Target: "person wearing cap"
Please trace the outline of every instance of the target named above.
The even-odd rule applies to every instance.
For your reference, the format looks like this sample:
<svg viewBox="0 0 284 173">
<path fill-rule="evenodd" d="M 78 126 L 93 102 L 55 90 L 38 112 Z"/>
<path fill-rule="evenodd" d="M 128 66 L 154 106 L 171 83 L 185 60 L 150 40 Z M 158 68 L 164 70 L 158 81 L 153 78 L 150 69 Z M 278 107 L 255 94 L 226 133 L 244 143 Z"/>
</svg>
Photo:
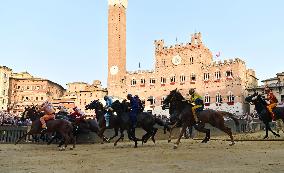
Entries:
<svg viewBox="0 0 284 173">
<path fill-rule="evenodd" d="M 273 93 L 271 89 L 267 87 L 266 86 L 264 90 L 267 96 L 266 100 L 267 100 L 268 105 L 267 106 L 268 112 L 269 110 L 270 115 L 272 118 L 272 120 L 275 120 L 275 114 L 273 113 L 273 109 L 277 106 L 278 102 L 277 98 L 276 97 Z"/>
<path fill-rule="evenodd" d="M 53 106 L 50 102 L 46 101 L 40 106 L 40 111 L 43 111 L 45 115 L 40 118 L 40 121 L 42 125 L 42 131 L 41 131 L 42 133 L 46 131 L 47 130 L 46 121 L 55 119 L 55 110 Z"/>
<path fill-rule="evenodd" d="M 106 123 L 106 127 L 109 127 L 110 122 L 110 118 L 111 114 L 110 115 L 111 108 L 113 101 L 111 97 L 106 95 L 105 97 L 104 95 L 104 99 L 106 103 L 105 107 L 104 107 L 106 111 L 105 115 L 104 115 Z"/>
<path fill-rule="evenodd" d="M 194 117 L 194 119 L 196 123 L 198 122 L 197 111 L 202 111 L 204 107 L 203 100 L 203 99 L 199 94 L 195 92 L 195 89 L 191 88 L 189 91 L 189 95 L 191 96 L 190 101 L 194 106 L 193 105 L 192 110 Z"/>
</svg>

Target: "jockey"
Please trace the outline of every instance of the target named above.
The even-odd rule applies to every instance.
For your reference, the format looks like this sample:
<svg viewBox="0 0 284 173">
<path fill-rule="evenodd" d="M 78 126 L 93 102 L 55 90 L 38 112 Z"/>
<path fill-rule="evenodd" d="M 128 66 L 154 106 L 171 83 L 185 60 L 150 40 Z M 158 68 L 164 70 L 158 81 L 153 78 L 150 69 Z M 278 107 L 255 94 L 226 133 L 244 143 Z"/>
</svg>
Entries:
<svg viewBox="0 0 284 173">
<path fill-rule="evenodd" d="M 106 103 L 105 107 L 104 107 L 106 111 L 105 115 L 104 115 L 106 123 L 106 127 L 109 127 L 111 113 L 110 115 L 111 108 L 111 104 L 112 106 L 113 101 L 111 97 L 106 95 L 105 97 L 104 95 L 104 99 Z"/>
<path fill-rule="evenodd" d="M 190 97 L 191 95 L 190 101 L 194 106 L 193 105 L 192 110 L 194 117 L 194 119 L 196 123 L 198 122 L 197 111 L 203 110 L 204 105 L 203 104 L 203 100 L 201 96 L 195 92 L 195 88 L 194 90 L 193 88 L 189 90 Z"/>
<path fill-rule="evenodd" d="M 268 102 L 267 108 L 270 113 L 270 114 L 272 118 L 272 120 L 275 120 L 275 113 L 274 115 L 273 110 L 277 105 L 278 101 L 276 97 L 271 90 L 272 89 L 270 89 L 267 87 L 265 87 L 265 93 L 267 94 L 267 98 L 266 99 Z"/>
<path fill-rule="evenodd" d="M 73 109 L 74 112 L 70 114 L 72 121 L 73 119 L 76 125 L 80 124 L 80 122 L 82 122 L 84 120 L 85 116 L 84 112 L 82 112 L 76 105 Z"/>
<path fill-rule="evenodd" d="M 41 105 L 40 110 L 40 111 L 44 111 L 44 113 L 45 115 L 40 118 L 40 122 L 42 123 L 42 131 L 40 132 L 43 132 L 47 130 L 46 122 L 45 121 L 51 120 L 55 119 L 55 110 L 53 106 L 50 102 L 46 101 Z"/>
<path fill-rule="evenodd" d="M 131 96 L 133 95 L 129 94 L 128 93 L 127 98 L 130 102 L 130 114 L 129 114 L 131 122 L 131 127 L 132 135 L 133 135 L 132 137 L 136 138 L 135 135 L 135 130 L 137 123 L 137 115 L 139 112 L 139 106 L 137 101 L 138 100 L 133 97 Z"/>
</svg>

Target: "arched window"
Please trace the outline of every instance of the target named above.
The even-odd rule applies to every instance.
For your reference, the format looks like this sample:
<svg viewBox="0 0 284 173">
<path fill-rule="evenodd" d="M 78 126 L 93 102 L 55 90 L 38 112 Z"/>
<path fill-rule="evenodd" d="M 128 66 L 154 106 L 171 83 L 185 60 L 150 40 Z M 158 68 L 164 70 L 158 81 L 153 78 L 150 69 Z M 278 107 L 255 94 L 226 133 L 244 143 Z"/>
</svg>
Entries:
<svg viewBox="0 0 284 173">
<path fill-rule="evenodd" d="M 145 85 L 145 78 L 141 78 L 140 83 L 141 85 Z"/>
<path fill-rule="evenodd" d="M 166 78 L 165 77 L 161 77 L 161 84 L 166 84 Z"/>
<path fill-rule="evenodd" d="M 229 91 L 227 98 L 228 99 L 228 103 L 229 105 L 233 105 L 235 100 L 235 97 L 231 91 Z"/>
<path fill-rule="evenodd" d="M 204 98 L 206 98 L 204 100 L 206 105 L 207 104 L 209 103 L 210 105 L 210 95 L 207 93 Z"/>
<path fill-rule="evenodd" d="M 210 74 L 208 73 L 204 73 L 204 81 L 208 81 L 209 79 Z"/>
<path fill-rule="evenodd" d="M 136 84 L 136 79 L 134 77 L 131 81 L 131 86 L 135 86 Z"/>
<path fill-rule="evenodd" d="M 226 73 L 226 78 L 228 79 L 232 79 L 233 75 L 233 74 L 232 70 L 227 70 Z"/>
<path fill-rule="evenodd" d="M 185 83 L 186 78 L 185 75 L 182 74 L 180 77 L 180 83 Z"/>
<path fill-rule="evenodd" d="M 217 93 L 216 96 L 216 103 L 221 104 L 222 102 L 222 97 L 220 93 Z"/>
<path fill-rule="evenodd" d="M 175 75 L 172 75 L 170 78 L 170 82 L 171 84 L 175 84 L 176 79 L 175 81 Z"/>
<path fill-rule="evenodd" d="M 156 82 L 155 78 L 151 77 L 150 80 L 150 85 L 155 85 L 155 80 Z"/>
<path fill-rule="evenodd" d="M 216 71 L 215 74 L 215 80 L 220 80 L 221 78 L 221 72 L 220 71 Z"/>
</svg>

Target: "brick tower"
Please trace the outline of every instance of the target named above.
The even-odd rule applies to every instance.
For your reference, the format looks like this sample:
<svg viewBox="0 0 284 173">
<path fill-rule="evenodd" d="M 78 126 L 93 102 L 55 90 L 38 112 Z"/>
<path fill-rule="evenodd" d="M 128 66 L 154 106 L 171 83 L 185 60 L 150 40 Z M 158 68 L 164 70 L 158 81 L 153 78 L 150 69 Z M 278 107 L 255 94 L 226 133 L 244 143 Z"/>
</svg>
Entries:
<svg viewBox="0 0 284 173">
<path fill-rule="evenodd" d="M 109 8 L 108 13 L 108 87 L 109 95 L 119 97 L 125 97 L 121 92 L 123 87 L 125 86 L 126 79 L 125 74 L 126 76 L 126 11 L 128 0 L 108 0 L 108 4 Z"/>
</svg>

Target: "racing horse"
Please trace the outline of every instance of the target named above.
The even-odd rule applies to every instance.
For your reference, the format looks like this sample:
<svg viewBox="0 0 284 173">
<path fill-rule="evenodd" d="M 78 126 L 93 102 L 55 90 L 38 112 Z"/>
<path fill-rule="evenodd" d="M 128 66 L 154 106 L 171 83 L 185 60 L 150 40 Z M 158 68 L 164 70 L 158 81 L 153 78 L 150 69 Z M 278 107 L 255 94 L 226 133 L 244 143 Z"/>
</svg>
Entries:
<svg viewBox="0 0 284 173">
<path fill-rule="evenodd" d="M 259 118 L 265 125 L 266 134 L 264 137 L 264 139 L 268 138 L 268 131 L 272 132 L 274 136 L 280 137 L 280 135 L 274 132 L 271 128 L 269 123 L 272 122 L 272 119 L 269 112 L 267 108 L 267 103 L 258 92 L 254 91 L 254 94 L 251 95 L 246 97 L 245 100 L 251 104 L 255 105 L 255 108 L 259 116 Z M 278 120 L 282 120 L 284 123 L 284 107 L 277 107 L 273 109 L 273 111 L 275 115 L 275 119 Z"/>
<path fill-rule="evenodd" d="M 225 125 L 224 116 L 227 116 L 231 118 L 235 123 L 238 130 L 239 128 L 239 123 L 237 119 L 238 118 L 235 118 L 233 114 L 223 111 L 217 111 L 208 109 L 197 113 L 199 121 L 198 124 L 195 123 L 192 111 L 193 104 L 187 102 L 180 92 L 176 89 L 170 92 L 170 93 L 165 99 L 163 103 L 163 109 L 164 109 L 169 106 L 171 117 L 171 122 L 174 118 L 175 120 L 174 125 L 172 126 L 168 142 L 172 141 L 171 140 L 171 136 L 172 130 L 180 124 L 181 124 L 182 130 L 181 130 L 177 141 L 174 146 L 175 150 L 177 148 L 180 142 L 181 138 L 185 131 L 187 127 L 193 126 L 195 129 L 206 134 L 206 136 L 202 142 L 203 143 L 207 143 L 210 139 L 210 129 L 206 129 L 205 127 L 205 123 L 208 123 L 214 127 L 219 129 L 229 135 L 231 140 L 231 144 L 229 145 L 233 145 L 235 144 L 231 129 Z"/>
<path fill-rule="evenodd" d="M 65 149 L 70 142 L 73 142 L 73 147 L 69 148 L 71 149 L 75 148 L 76 140 L 74 137 L 73 132 L 73 127 L 71 123 L 69 121 L 60 119 L 61 120 L 50 120 L 46 122 L 47 128 L 48 128 L 46 132 L 43 133 L 53 133 L 55 132 L 60 134 L 63 138 L 65 146 L 60 148 L 60 150 L 65 150 Z M 15 143 L 15 145 L 17 144 L 28 135 L 42 134 L 41 130 L 42 130 L 41 126 L 40 117 L 44 115 L 43 114 L 39 112 L 35 106 L 31 106 L 33 107 L 29 107 L 25 108 L 24 114 L 26 118 L 30 118 L 30 119 L 32 122 L 31 129 L 17 140 Z"/>
</svg>

